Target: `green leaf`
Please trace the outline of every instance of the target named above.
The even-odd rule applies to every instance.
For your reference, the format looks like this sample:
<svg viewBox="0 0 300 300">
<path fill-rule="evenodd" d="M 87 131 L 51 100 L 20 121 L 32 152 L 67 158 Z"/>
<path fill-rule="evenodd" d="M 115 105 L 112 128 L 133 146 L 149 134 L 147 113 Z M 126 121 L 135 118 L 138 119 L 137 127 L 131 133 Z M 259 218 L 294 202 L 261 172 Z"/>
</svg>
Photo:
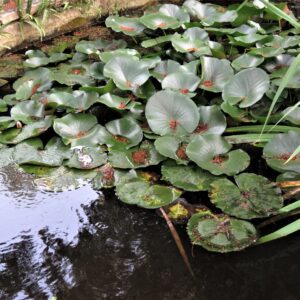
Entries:
<svg viewBox="0 0 300 300">
<path fill-rule="evenodd" d="M 136 18 L 130 18 L 115 16 L 110 16 L 106 19 L 105 24 L 106 26 L 111 28 L 116 32 L 122 32 L 122 33 L 130 36 L 134 36 L 139 35 L 143 32 L 145 28 L 143 24 L 141 24 L 140 19 Z"/>
<path fill-rule="evenodd" d="M 190 17 L 188 13 L 183 8 L 178 6 L 179 5 L 171 4 L 164 4 L 159 8 L 159 12 L 167 16 L 177 19 L 179 22 L 184 23 L 189 23 L 190 21 Z"/>
<path fill-rule="evenodd" d="M 293 158 L 286 162 L 295 150 L 299 148 L 300 142 L 300 132 L 290 131 L 287 133 L 279 134 L 275 135 L 273 139 L 264 147 L 263 156 L 266 160 L 267 164 L 273 169 L 279 172 L 291 171 L 295 172 L 300 173 L 300 155 L 296 154 Z"/>
<path fill-rule="evenodd" d="M 264 60 L 264 58 L 262 57 L 247 54 L 244 54 L 235 59 L 232 63 L 232 67 L 236 70 L 238 71 L 242 69 L 251 68 L 259 66 Z"/>
<path fill-rule="evenodd" d="M 250 173 L 244 173 L 234 177 L 237 185 L 236 185 L 226 178 L 214 181 L 211 185 L 210 198 L 213 203 L 225 213 L 242 219 L 263 218 L 278 213 L 279 209 L 283 206 L 283 200 L 280 188 L 275 186 L 266 178 L 262 176 Z"/>
<path fill-rule="evenodd" d="M 231 66 L 229 61 L 225 59 L 219 59 L 211 57 L 201 57 L 202 72 L 202 76 L 201 80 L 200 87 L 205 90 L 217 93 L 222 91 L 226 83 L 232 79 L 233 75 L 233 70 Z"/>
<path fill-rule="evenodd" d="M 216 177 L 198 167 L 186 166 L 180 166 L 168 164 L 164 164 L 161 169 L 162 175 L 162 180 L 169 182 L 174 186 L 181 189 L 194 192 L 199 191 L 208 191 L 212 182 L 216 179 Z"/>
<path fill-rule="evenodd" d="M 224 253 L 234 251 L 239 251 L 255 243 L 257 239 L 257 232 L 254 226 L 249 222 L 229 217 L 225 215 L 215 215 L 208 211 L 202 211 L 192 216 L 189 221 L 187 227 L 187 231 L 191 241 L 194 244 L 199 245 L 209 251 Z"/>
<path fill-rule="evenodd" d="M 231 146 L 226 140 L 219 136 L 210 134 L 210 135 L 196 135 L 188 145 L 186 149 L 186 153 L 190 160 L 194 161 L 197 165 L 203 169 L 207 170 L 215 175 L 227 174 L 225 175 L 234 175 L 244 170 L 248 167 L 250 162 L 250 158 L 248 154 L 241 149 L 235 150 L 228 152 L 231 148 Z"/>
<path fill-rule="evenodd" d="M 182 22 L 181 22 L 175 18 L 164 14 L 165 13 L 160 12 L 156 12 L 156 13 L 147 14 L 141 17 L 140 20 L 141 23 L 148 28 L 153 30 L 160 29 L 175 29 L 179 27 L 181 27 L 180 26 Z"/>
<path fill-rule="evenodd" d="M 193 132 L 196 128 L 199 122 L 199 115 L 197 108 L 195 104 L 191 99 L 184 95 L 175 92 L 169 91 L 160 91 L 153 95 L 148 101 L 146 105 L 145 112 L 146 117 L 149 125 L 153 132 L 160 135 L 165 135 L 169 134 L 174 135 L 184 135 Z"/>
<path fill-rule="evenodd" d="M 118 50 L 104 52 L 100 52 L 99 54 L 99 58 L 100 58 L 102 62 L 106 63 L 113 58 L 119 56 L 117 57 L 128 56 L 133 56 L 134 59 L 136 57 L 138 60 L 139 56 L 140 56 L 138 51 L 134 49 L 116 49 Z"/>
<path fill-rule="evenodd" d="M 255 68 L 251 68 L 238 72 L 225 86 L 222 95 L 223 100 L 229 104 L 234 105 L 239 103 L 239 107 L 243 108 L 248 107 L 259 101 L 268 90 L 270 86 L 269 78 L 266 72 L 261 69 Z"/>
<path fill-rule="evenodd" d="M 133 58 L 134 57 L 117 57 L 113 58 L 105 65 L 104 70 L 104 75 L 107 77 L 112 78 L 117 87 L 123 90 L 129 90 L 133 91 L 137 89 L 142 85 L 149 79 L 150 75 L 148 68 L 146 64 Z"/>
</svg>

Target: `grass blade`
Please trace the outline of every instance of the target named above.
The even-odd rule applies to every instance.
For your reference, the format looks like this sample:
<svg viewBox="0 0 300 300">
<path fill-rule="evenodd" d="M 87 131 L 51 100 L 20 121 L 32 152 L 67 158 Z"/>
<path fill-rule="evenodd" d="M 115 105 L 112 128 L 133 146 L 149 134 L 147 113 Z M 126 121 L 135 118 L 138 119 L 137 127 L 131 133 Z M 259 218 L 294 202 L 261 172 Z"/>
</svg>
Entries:
<svg viewBox="0 0 300 300">
<path fill-rule="evenodd" d="M 265 129 L 270 117 L 273 110 L 281 94 L 288 84 L 298 69 L 300 65 L 300 54 L 298 54 L 298 55 L 289 67 L 282 80 L 273 99 L 264 124 L 261 132 L 261 136 L 264 133 Z"/>
<path fill-rule="evenodd" d="M 270 141 L 274 136 L 274 134 L 239 134 L 241 135 L 237 135 L 225 136 L 225 138 L 229 143 L 233 144 L 252 143 L 266 143 Z"/>
<path fill-rule="evenodd" d="M 300 153 L 300 144 L 291 155 L 285 162 L 284 164 L 287 164 L 289 162 Z"/>
<path fill-rule="evenodd" d="M 293 233 L 300 230 L 300 219 L 297 220 L 291 223 L 272 233 L 264 236 L 260 238 L 256 244 L 262 244 L 268 242 L 284 237 Z"/>
<path fill-rule="evenodd" d="M 296 209 L 300 208 L 300 200 L 298 200 L 293 203 L 285 206 L 279 210 L 279 213 L 286 213 Z"/>
<path fill-rule="evenodd" d="M 229 133 L 248 132 L 252 132 L 252 133 L 256 132 L 260 133 L 263 127 L 263 125 L 247 125 L 249 126 L 245 126 L 231 127 L 226 129 L 226 132 Z M 300 132 L 300 128 L 299 127 L 289 126 L 278 126 L 266 125 L 265 128 L 269 132 L 277 132 L 281 133 L 282 132 L 287 132 L 291 130 L 295 131 Z"/>
</svg>

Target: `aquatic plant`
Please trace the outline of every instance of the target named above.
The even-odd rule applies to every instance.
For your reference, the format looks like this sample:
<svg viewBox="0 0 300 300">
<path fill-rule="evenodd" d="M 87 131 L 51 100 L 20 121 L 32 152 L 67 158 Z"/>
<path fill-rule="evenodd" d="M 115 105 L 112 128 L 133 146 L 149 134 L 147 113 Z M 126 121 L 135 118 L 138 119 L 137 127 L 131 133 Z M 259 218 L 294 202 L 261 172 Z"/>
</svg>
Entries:
<svg viewBox="0 0 300 300">
<path fill-rule="evenodd" d="M 16 163 L 25 171 L 34 174 L 36 184 L 47 191 L 58 191 L 76 188 L 90 181 L 95 189 L 113 188 L 121 202 L 149 209 L 158 209 L 167 221 L 180 250 L 184 254 L 171 223 L 187 223 L 187 231 L 192 243 L 211 251 L 223 252 L 236 251 L 286 235 L 300 229 L 299 222 L 295 221 L 270 235 L 260 238 L 265 222 L 298 213 L 299 201 L 293 201 L 299 190 L 300 167 L 299 160 L 300 131 L 299 94 L 300 83 L 299 60 L 300 38 L 297 19 L 291 14 L 287 15 L 282 9 L 266 0 L 225 7 L 188 0 L 181 6 L 167 4 L 154 8 L 140 17 L 108 16 L 105 26 L 125 35 L 123 40 L 78 41 L 72 53 L 56 53 L 46 54 L 39 50 L 29 50 L 24 64 L 27 72 L 13 83 L 14 93 L 6 95 L 0 101 L 0 166 Z M 186 192 L 194 193 L 198 200 L 197 205 L 184 198 Z M 290 23 L 280 27 L 277 21 L 283 19 Z M 281 173 L 275 182 L 273 172 Z"/>
</svg>

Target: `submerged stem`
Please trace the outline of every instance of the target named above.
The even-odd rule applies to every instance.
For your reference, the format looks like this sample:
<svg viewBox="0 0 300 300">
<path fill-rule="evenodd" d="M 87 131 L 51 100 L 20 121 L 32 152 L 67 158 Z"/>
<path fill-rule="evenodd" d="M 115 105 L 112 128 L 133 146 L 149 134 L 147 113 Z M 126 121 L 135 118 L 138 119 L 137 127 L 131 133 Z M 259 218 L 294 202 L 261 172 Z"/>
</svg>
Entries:
<svg viewBox="0 0 300 300">
<path fill-rule="evenodd" d="M 173 224 L 167 214 L 163 208 L 160 208 L 160 210 L 169 228 L 173 238 L 176 244 L 182 258 L 187 268 L 192 276 L 194 277 L 194 273 L 192 269 L 188 258 L 185 250 L 182 243 L 180 238 Z"/>
</svg>

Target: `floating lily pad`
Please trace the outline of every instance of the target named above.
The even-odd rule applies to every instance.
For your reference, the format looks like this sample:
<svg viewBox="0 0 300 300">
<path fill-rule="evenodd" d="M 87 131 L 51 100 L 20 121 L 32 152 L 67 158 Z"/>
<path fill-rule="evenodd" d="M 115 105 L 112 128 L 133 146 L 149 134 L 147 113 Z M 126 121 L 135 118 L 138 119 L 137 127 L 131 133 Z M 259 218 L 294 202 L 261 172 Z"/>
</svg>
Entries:
<svg viewBox="0 0 300 300">
<path fill-rule="evenodd" d="M 223 99 L 227 102 L 232 105 L 239 104 L 240 108 L 248 107 L 259 101 L 268 90 L 270 86 L 270 81 L 268 76 L 266 72 L 261 69 L 255 68 L 251 68 L 238 72 L 225 86 L 222 95 Z"/>
<path fill-rule="evenodd" d="M 225 131 L 226 127 L 226 119 L 224 115 L 221 111 L 219 107 L 215 105 L 211 106 L 199 106 L 198 111 L 199 109 L 200 120 L 198 125 L 194 132 L 194 134 L 215 134 L 220 135 Z"/>
<path fill-rule="evenodd" d="M 196 128 L 199 122 L 199 115 L 197 108 L 195 104 L 191 99 L 184 95 L 175 92 L 169 91 L 160 91 L 153 95 L 148 101 L 146 105 L 145 112 L 148 124 L 154 133 L 161 135 L 165 135 L 169 134 L 174 135 L 184 135 L 193 132 Z"/>
<path fill-rule="evenodd" d="M 189 94 L 190 92 L 194 92 L 198 87 L 200 82 L 200 78 L 190 72 L 184 72 L 180 71 L 178 72 L 172 73 L 166 76 L 162 81 L 162 88 L 164 89 L 168 89 L 177 90 L 182 94 Z"/>
<path fill-rule="evenodd" d="M 147 14 L 141 17 L 140 20 L 141 23 L 148 28 L 153 30 L 160 29 L 175 29 L 181 26 L 182 22 L 181 22 L 177 19 L 174 17 L 169 16 L 161 12 L 157 12 L 155 13 Z"/>
<path fill-rule="evenodd" d="M 188 13 L 183 8 L 178 6 L 179 5 L 171 4 L 164 4 L 159 8 L 159 12 L 165 15 L 176 19 L 181 23 L 186 23 L 190 22 L 190 17 Z"/>
<path fill-rule="evenodd" d="M 161 169 L 162 175 L 163 175 L 162 180 L 169 182 L 174 186 L 181 189 L 188 191 L 208 191 L 212 182 L 217 178 L 209 173 L 195 166 L 194 167 L 190 166 L 181 166 L 164 164 Z"/>
<path fill-rule="evenodd" d="M 35 179 L 34 181 L 37 186 L 45 191 L 58 192 L 77 189 L 85 185 L 90 181 L 96 176 L 97 172 L 93 170 L 85 170 L 71 169 L 64 167 L 60 167 L 54 170 L 51 170 L 49 176 L 47 176 Z"/>
<path fill-rule="evenodd" d="M 207 90 L 213 92 L 222 92 L 223 89 L 226 83 L 232 79 L 233 75 L 233 70 L 231 66 L 229 61 L 225 59 L 219 59 L 211 57 L 201 57 L 202 72 L 202 76 L 200 86 L 202 89 Z"/>
<path fill-rule="evenodd" d="M 183 141 L 185 140 L 174 136 L 162 136 L 164 137 L 160 137 L 156 138 L 155 143 L 155 147 L 160 154 L 166 157 L 170 158 L 174 160 L 179 164 L 186 164 L 190 161 L 189 160 L 186 154 L 186 150 L 187 142 Z"/>
<path fill-rule="evenodd" d="M 75 47 L 76 51 L 90 55 L 91 54 L 99 54 L 102 52 L 114 50 L 122 48 L 126 48 L 127 44 L 124 40 L 108 40 L 98 39 L 93 41 L 81 40 L 81 41 L 77 43 Z"/>
<path fill-rule="evenodd" d="M 68 159 L 70 157 L 71 153 L 68 147 L 67 147 L 62 143 L 61 139 L 57 137 L 53 137 L 47 144 L 43 149 L 43 142 L 39 139 L 30 139 L 26 141 L 22 142 L 15 146 L 13 156 L 14 161 L 18 164 L 25 164 L 47 166 L 61 166 L 64 160 Z"/>
<path fill-rule="evenodd" d="M 62 53 L 53 53 L 48 57 L 46 54 L 39 50 L 29 50 L 24 54 L 28 56 L 28 59 L 25 60 L 24 65 L 25 67 L 34 68 L 45 66 L 51 63 L 55 63 L 60 62 L 66 60 L 71 56 L 70 54 Z"/>
<path fill-rule="evenodd" d="M 254 49 L 249 51 L 248 54 L 251 55 L 261 56 L 265 58 L 275 57 L 283 53 L 284 51 L 284 49 L 280 48 L 266 47 L 263 47 L 259 48 L 254 48 Z"/>
<path fill-rule="evenodd" d="M 161 207 L 171 203 L 177 199 L 181 195 L 181 191 L 175 188 L 167 186 L 159 185 L 151 182 L 145 178 L 142 173 L 129 172 L 127 175 L 122 177 L 119 181 L 116 187 L 116 193 L 120 200 L 128 204 L 137 205 L 141 207 L 149 209 L 153 209 Z"/>
<path fill-rule="evenodd" d="M 1 132 L 6 129 L 11 128 L 15 126 L 15 122 L 11 117 L 5 116 L 0 116 L 0 132 Z"/>
<path fill-rule="evenodd" d="M 154 77 L 160 81 L 161 81 L 167 76 L 172 73 L 179 71 L 181 65 L 177 62 L 172 60 L 164 60 L 166 61 L 161 61 L 154 69 L 151 73 Z"/>
<path fill-rule="evenodd" d="M 290 131 L 287 133 L 279 134 L 275 135 L 273 139 L 269 142 L 267 144 L 264 148 L 263 155 L 266 160 L 267 164 L 273 169 L 279 172 L 293 171 L 294 172 L 300 173 L 300 155 L 297 155 L 291 160 L 287 163 L 286 162 L 294 151 L 297 149 L 300 144 L 300 132 Z"/>
<path fill-rule="evenodd" d="M 105 65 L 104 70 L 104 75 L 107 77 L 112 78 L 114 82 L 120 89 L 125 90 L 130 90 L 132 91 L 137 89 L 141 86 L 147 81 L 150 76 L 147 65 L 131 57 L 117 57 L 113 58 Z"/>
<path fill-rule="evenodd" d="M 232 63 L 232 67 L 236 70 L 238 70 L 238 71 L 242 69 L 251 68 L 259 66 L 264 60 L 264 58 L 259 56 L 250 55 L 246 53 L 247 54 L 244 54 L 235 59 Z"/>
<path fill-rule="evenodd" d="M 227 174 L 225 175 L 234 175 L 244 170 L 248 167 L 250 162 L 250 158 L 248 154 L 244 151 L 240 149 L 227 152 L 231 149 L 231 145 L 223 139 L 220 135 L 196 135 L 188 145 L 186 149 L 186 153 L 190 160 L 194 161 L 197 165 L 203 169 L 207 170 L 215 175 Z"/>
<path fill-rule="evenodd" d="M 129 150 L 111 150 L 109 153 L 109 162 L 113 167 L 123 169 L 133 169 L 145 167 L 158 164 L 166 158 L 157 152 L 152 143 L 148 142 L 149 141 L 145 141 L 138 147 L 136 147 Z"/>
<path fill-rule="evenodd" d="M 105 151 L 100 147 L 78 147 L 73 150 L 73 154 L 65 165 L 70 168 L 83 169 L 93 169 L 103 165 L 107 162 L 107 155 Z"/>
<path fill-rule="evenodd" d="M 139 35 L 144 31 L 145 27 L 140 21 L 138 18 L 130 18 L 115 16 L 110 16 L 106 19 L 105 24 L 106 26 L 112 28 L 114 31 L 123 33 L 130 36 L 134 36 Z"/>
<path fill-rule="evenodd" d="M 236 185 L 228 179 L 221 179 L 214 181 L 211 185 L 210 198 L 213 203 L 225 213 L 242 219 L 264 218 L 270 215 L 276 214 L 283 205 L 283 199 L 281 195 L 281 190 L 266 178 L 262 176 L 250 173 L 244 173 L 234 177 L 235 179 Z"/>
<path fill-rule="evenodd" d="M 287 107 L 286 109 L 282 111 L 282 115 L 288 114 L 285 116 L 285 120 L 286 120 L 296 125 L 300 125 L 300 109 L 299 107 L 295 108 L 291 107 Z"/>
<path fill-rule="evenodd" d="M 282 54 L 277 56 L 272 60 L 268 61 L 264 66 L 267 71 L 271 73 L 282 68 L 287 67 L 292 63 L 295 58 L 296 57 L 286 54 Z"/>
<path fill-rule="evenodd" d="M 97 102 L 101 103 L 111 108 L 117 109 L 118 110 L 122 110 L 129 109 L 131 105 L 127 105 L 131 103 L 131 101 L 130 97 L 125 98 L 120 96 L 109 93 L 106 93 L 99 98 Z"/>
<path fill-rule="evenodd" d="M 99 55 L 100 58 L 102 62 L 106 63 L 111 59 L 115 57 L 127 56 L 131 56 L 134 58 L 138 59 L 139 57 L 140 56 L 138 51 L 134 49 L 116 49 L 118 50 L 104 52 L 100 52 Z"/>
<path fill-rule="evenodd" d="M 14 163 L 14 160 L 12 155 L 14 150 L 13 148 L 9 148 L 5 146 L 0 148 L 0 168 L 7 166 Z M 2 144 L 1 146 L 3 146 Z"/>
<path fill-rule="evenodd" d="M 28 101 L 23 101 L 15 105 L 11 110 L 11 118 L 16 121 L 20 121 L 25 124 L 29 124 L 40 119 L 44 118 L 45 108 L 44 110 L 44 105 L 36 101 L 30 100 Z"/>
<path fill-rule="evenodd" d="M 255 227 L 250 223 L 246 221 L 236 219 L 222 214 L 220 215 L 216 215 L 208 211 L 204 211 L 193 215 L 190 219 L 187 226 L 187 231 L 191 241 L 194 244 L 199 245 L 209 251 L 225 253 L 235 251 L 239 251 L 255 243 L 258 237 Z"/>
</svg>

